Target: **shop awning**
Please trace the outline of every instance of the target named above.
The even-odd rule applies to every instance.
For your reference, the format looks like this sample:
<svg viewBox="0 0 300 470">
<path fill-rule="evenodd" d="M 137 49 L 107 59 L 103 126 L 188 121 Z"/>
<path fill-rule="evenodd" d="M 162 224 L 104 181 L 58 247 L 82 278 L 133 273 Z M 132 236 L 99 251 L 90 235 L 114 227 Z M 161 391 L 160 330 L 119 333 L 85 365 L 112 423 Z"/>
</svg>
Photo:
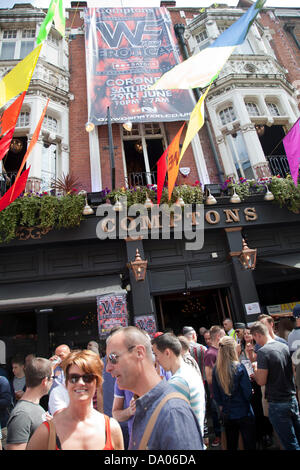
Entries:
<svg viewBox="0 0 300 470">
<path fill-rule="evenodd" d="M 63 280 L 47 280 L 34 282 L 20 283 L 13 283 L 4 285 L 0 285 L 0 311 L 10 311 L 16 309 L 24 310 L 29 308 L 48 307 L 73 303 L 83 303 L 91 301 L 96 301 L 96 296 L 111 293 L 127 293 L 121 288 L 119 275 L 108 275 L 106 276 L 101 276 L 78 278 Z"/>
<path fill-rule="evenodd" d="M 300 269 L 300 253 L 293 253 L 289 254 L 275 256 L 272 256 L 260 258 L 260 260 L 269 262 L 282 265 Z"/>
</svg>

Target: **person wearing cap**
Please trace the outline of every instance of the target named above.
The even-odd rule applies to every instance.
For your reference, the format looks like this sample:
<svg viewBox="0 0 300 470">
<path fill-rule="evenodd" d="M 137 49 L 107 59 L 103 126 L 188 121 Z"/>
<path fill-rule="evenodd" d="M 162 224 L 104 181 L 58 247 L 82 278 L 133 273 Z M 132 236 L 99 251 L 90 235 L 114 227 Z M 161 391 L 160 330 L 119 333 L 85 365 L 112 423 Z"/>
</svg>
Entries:
<svg viewBox="0 0 300 470">
<path fill-rule="evenodd" d="M 194 358 L 198 365 L 202 376 L 203 382 L 207 381 L 206 380 L 205 371 L 204 359 L 204 355 L 207 349 L 206 347 L 201 344 L 197 344 L 197 336 L 196 332 L 194 328 L 190 326 L 184 326 L 182 332 L 183 336 L 185 336 L 188 340 L 190 345 L 189 350 L 192 357 Z"/>
<path fill-rule="evenodd" d="M 244 335 L 244 331 L 246 327 L 245 323 L 239 322 L 240 323 L 235 323 L 235 327 L 236 337 L 237 342 L 240 343 L 243 341 Z"/>
<path fill-rule="evenodd" d="M 288 345 L 291 356 L 300 346 L 300 304 L 296 304 L 294 308 L 293 309 L 293 317 L 295 318 L 296 322 L 295 328 L 289 333 L 288 338 Z"/>
<path fill-rule="evenodd" d="M 231 319 L 230 318 L 226 318 L 223 322 L 223 325 L 226 335 L 232 337 L 236 340 L 237 340 L 237 335 L 235 330 L 233 327 L 233 323 Z"/>
</svg>

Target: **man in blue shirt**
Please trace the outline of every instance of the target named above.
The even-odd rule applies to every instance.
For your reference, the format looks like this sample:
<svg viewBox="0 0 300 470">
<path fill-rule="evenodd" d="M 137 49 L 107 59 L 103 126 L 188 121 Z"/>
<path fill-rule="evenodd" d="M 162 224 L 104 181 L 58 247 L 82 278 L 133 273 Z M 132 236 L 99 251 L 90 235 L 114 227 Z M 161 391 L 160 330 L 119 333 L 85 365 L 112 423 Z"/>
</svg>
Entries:
<svg viewBox="0 0 300 470">
<path fill-rule="evenodd" d="M 153 363 L 151 343 L 143 331 L 135 327 L 128 327 L 115 331 L 107 340 L 107 363 L 106 368 L 116 380 L 119 388 L 125 390 L 129 390 L 139 397 L 136 401 L 136 409 L 129 446 L 129 450 L 137 450 L 148 422 L 157 406 L 166 395 L 175 391 L 165 380 L 160 378 L 156 371 Z M 172 398 L 164 405 L 159 414 L 147 444 L 147 449 L 152 450 L 203 450 L 203 442 L 200 428 L 197 419 L 188 403 L 180 398 Z"/>
</svg>

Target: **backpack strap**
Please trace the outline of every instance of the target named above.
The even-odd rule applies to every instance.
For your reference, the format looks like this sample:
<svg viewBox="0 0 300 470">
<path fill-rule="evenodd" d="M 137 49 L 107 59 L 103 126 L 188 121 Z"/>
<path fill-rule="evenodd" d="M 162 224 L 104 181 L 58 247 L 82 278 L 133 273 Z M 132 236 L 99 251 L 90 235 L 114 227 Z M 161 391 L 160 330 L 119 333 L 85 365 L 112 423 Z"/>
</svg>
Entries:
<svg viewBox="0 0 300 470">
<path fill-rule="evenodd" d="M 143 450 L 147 449 L 147 445 L 157 419 L 160 412 L 162 408 L 166 402 L 173 398 L 177 398 L 181 399 L 185 401 L 190 405 L 190 403 L 188 399 L 183 395 L 180 393 L 174 392 L 169 394 L 168 394 L 163 398 L 155 409 L 150 418 L 147 424 L 142 438 L 139 445 L 139 450 Z"/>
</svg>

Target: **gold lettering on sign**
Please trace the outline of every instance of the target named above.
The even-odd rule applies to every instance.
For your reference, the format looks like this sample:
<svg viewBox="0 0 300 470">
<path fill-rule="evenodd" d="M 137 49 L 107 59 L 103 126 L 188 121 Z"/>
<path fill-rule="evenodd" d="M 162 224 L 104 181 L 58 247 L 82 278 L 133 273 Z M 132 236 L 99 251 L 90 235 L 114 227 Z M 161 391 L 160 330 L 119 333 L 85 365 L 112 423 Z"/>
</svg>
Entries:
<svg viewBox="0 0 300 470">
<path fill-rule="evenodd" d="M 234 222 L 238 222 L 240 221 L 239 214 L 239 210 L 241 209 L 223 209 L 223 211 L 226 215 L 226 219 L 225 222 L 228 223 Z"/>
<path fill-rule="evenodd" d="M 144 215 L 140 218 L 142 218 L 141 230 L 151 229 L 160 228 L 159 215 L 159 214 L 155 215 L 151 215 L 151 219 L 146 215 L 145 217 Z"/>
<path fill-rule="evenodd" d="M 244 209 L 244 213 L 246 221 L 252 221 L 257 220 L 258 216 L 257 215 L 256 210 L 253 206 L 252 208 L 249 207 Z"/>
<path fill-rule="evenodd" d="M 114 232 L 116 228 L 115 224 L 115 220 L 112 218 L 105 218 L 105 219 L 101 221 L 101 227 L 102 231 L 107 232 L 107 233 Z M 109 230 L 109 223 L 111 223 L 111 227 Z"/>
<path fill-rule="evenodd" d="M 209 210 L 211 211 L 206 212 L 205 217 L 206 221 L 210 224 L 215 224 L 219 223 L 220 220 L 220 216 L 218 212 L 213 210 Z M 212 217 L 213 215 L 213 219 Z"/>
</svg>

